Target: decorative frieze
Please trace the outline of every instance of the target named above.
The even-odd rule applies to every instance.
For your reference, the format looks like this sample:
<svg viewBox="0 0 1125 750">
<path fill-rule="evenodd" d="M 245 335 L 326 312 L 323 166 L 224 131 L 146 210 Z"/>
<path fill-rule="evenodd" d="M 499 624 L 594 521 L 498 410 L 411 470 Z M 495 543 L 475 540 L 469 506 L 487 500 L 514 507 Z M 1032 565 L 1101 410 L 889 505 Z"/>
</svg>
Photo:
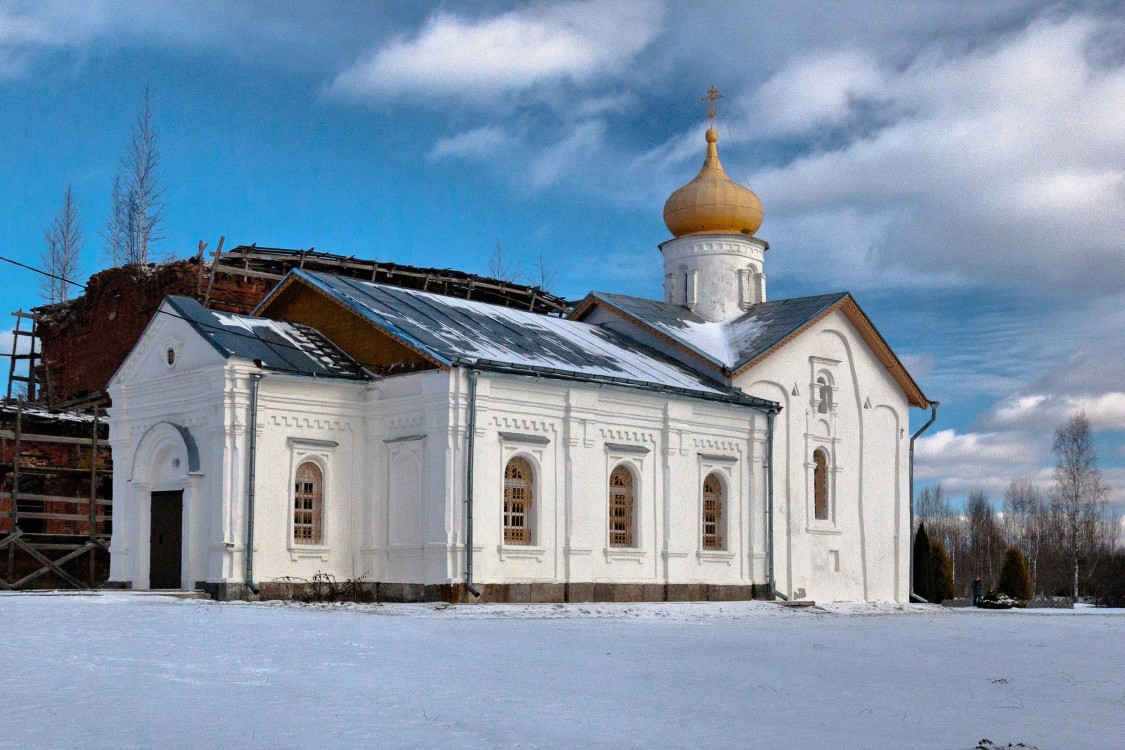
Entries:
<svg viewBox="0 0 1125 750">
<path fill-rule="evenodd" d="M 352 423 L 334 419 L 273 414 L 270 418 L 270 424 L 287 429 L 301 429 L 350 432 L 352 428 Z"/>
</svg>

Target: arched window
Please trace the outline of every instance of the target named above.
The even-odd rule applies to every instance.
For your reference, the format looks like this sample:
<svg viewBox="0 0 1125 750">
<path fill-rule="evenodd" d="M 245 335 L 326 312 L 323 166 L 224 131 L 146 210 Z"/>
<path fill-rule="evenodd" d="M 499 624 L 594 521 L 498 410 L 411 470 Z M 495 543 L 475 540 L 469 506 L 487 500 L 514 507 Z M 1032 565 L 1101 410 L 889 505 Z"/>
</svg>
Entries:
<svg viewBox="0 0 1125 750">
<path fill-rule="evenodd" d="M 632 472 L 626 466 L 617 466 L 611 473 L 609 485 L 610 502 L 609 507 L 610 547 L 634 547 L 634 480 Z"/>
<path fill-rule="evenodd" d="M 817 411 L 821 414 L 827 414 L 831 412 L 833 395 L 832 386 L 826 376 L 822 375 L 817 378 L 817 394 L 818 400 Z"/>
<path fill-rule="evenodd" d="M 813 465 L 814 518 L 818 520 L 829 520 L 828 496 L 828 457 L 825 449 L 819 448 L 813 452 Z"/>
<path fill-rule="evenodd" d="M 509 461 L 505 470 L 504 481 L 504 543 L 512 545 L 528 545 L 532 543 L 532 530 L 531 517 L 533 498 L 533 470 L 528 461 L 517 456 Z"/>
<path fill-rule="evenodd" d="M 723 550 L 723 509 L 724 501 L 721 481 L 715 474 L 710 474 L 704 479 L 703 486 L 703 550 Z"/>
<path fill-rule="evenodd" d="M 323 539 L 323 503 L 324 491 L 323 472 L 317 464 L 307 461 L 298 466 L 295 478 L 293 540 L 295 544 L 321 544 Z"/>
</svg>

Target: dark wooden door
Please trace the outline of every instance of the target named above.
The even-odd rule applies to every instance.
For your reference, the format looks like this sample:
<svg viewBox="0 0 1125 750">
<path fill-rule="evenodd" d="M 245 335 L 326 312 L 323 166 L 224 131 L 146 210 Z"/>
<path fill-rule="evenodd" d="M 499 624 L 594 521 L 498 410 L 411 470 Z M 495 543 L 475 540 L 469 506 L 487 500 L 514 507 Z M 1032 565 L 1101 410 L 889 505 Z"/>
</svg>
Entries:
<svg viewBox="0 0 1125 750">
<path fill-rule="evenodd" d="M 150 559 L 150 589 L 179 589 L 181 585 L 182 525 L 182 511 L 183 491 L 152 492 L 151 499 Z"/>
</svg>

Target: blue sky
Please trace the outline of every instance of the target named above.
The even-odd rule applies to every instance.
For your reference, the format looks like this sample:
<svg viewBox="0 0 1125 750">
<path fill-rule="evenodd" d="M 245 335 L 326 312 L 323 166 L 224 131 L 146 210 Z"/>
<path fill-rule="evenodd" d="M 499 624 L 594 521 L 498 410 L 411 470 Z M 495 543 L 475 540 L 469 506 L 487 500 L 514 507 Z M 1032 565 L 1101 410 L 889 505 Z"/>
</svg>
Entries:
<svg viewBox="0 0 1125 750">
<path fill-rule="evenodd" d="M 28 3 L 0 1 L 0 195 L 4 253 L 34 264 L 68 181 L 80 202 L 86 237 L 85 271 L 102 267 L 100 237 L 116 162 L 146 85 L 152 90 L 168 202 L 161 254 L 192 255 L 199 240 L 296 247 L 482 272 L 498 239 L 529 275 L 540 255 L 559 276 L 555 292 L 577 299 L 592 288 L 659 297 L 663 200 L 699 168 L 706 119 L 699 96 L 713 83 L 726 93 L 719 112 L 720 152 L 729 174 L 753 187 L 764 203 L 770 297 L 851 290 L 940 407 L 940 421 L 919 446 L 919 477 L 961 494 L 979 486 L 997 498 L 1013 476 L 1049 481 L 1051 431 L 1069 412 L 1085 408 L 1095 422 L 1101 459 L 1116 502 L 1125 504 L 1125 112 L 1125 23 L 1118 4 L 885 2 L 674 3 L 657 0 L 548 3 Z M 37 281 L 16 268 L 3 268 L 0 287 L 8 309 L 35 305 Z"/>
</svg>

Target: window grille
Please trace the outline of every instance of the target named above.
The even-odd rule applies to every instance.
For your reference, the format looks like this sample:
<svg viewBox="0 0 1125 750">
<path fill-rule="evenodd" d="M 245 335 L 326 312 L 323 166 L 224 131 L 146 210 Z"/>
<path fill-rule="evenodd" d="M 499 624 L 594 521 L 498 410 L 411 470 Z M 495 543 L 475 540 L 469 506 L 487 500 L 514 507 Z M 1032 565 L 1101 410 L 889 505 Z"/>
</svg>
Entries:
<svg viewBox="0 0 1125 750">
<path fill-rule="evenodd" d="M 634 513 L 634 487 L 633 476 L 630 470 L 623 466 L 617 466 L 610 475 L 610 506 L 609 510 L 610 534 L 610 547 L 634 547 L 633 517 Z"/>
<path fill-rule="evenodd" d="M 713 474 L 709 474 L 705 479 L 703 485 L 703 548 L 709 550 L 723 550 L 722 531 L 722 518 L 723 508 L 722 485 L 718 478 Z"/>
<path fill-rule="evenodd" d="M 323 514 L 323 475 L 319 466 L 311 462 L 305 462 L 298 467 L 295 480 L 293 541 L 298 544 L 320 544 L 322 540 Z"/>
<path fill-rule="evenodd" d="M 816 449 L 813 454 L 813 463 L 814 517 L 818 520 L 828 520 L 829 516 L 828 507 L 828 458 L 826 452 L 822 449 Z"/>
<path fill-rule="evenodd" d="M 504 485 L 504 543 L 514 545 L 528 545 L 532 543 L 531 513 L 533 498 L 532 468 L 527 460 L 517 457 L 509 461 L 505 470 Z"/>
</svg>

